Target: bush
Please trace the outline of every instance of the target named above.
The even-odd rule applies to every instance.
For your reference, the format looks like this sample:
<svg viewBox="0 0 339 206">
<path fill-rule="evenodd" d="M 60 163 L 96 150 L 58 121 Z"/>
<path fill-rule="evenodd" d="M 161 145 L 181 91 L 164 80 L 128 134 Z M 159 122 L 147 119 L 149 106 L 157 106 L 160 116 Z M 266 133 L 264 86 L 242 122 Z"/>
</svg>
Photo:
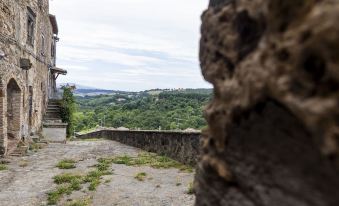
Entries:
<svg viewBox="0 0 339 206">
<path fill-rule="evenodd" d="M 67 130 L 67 137 L 71 137 L 73 135 L 74 131 L 74 122 L 75 104 L 75 97 L 74 99 L 72 88 L 68 87 L 63 87 L 63 98 L 61 102 L 61 116 L 62 120 L 64 123 L 68 123 Z"/>
</svg>

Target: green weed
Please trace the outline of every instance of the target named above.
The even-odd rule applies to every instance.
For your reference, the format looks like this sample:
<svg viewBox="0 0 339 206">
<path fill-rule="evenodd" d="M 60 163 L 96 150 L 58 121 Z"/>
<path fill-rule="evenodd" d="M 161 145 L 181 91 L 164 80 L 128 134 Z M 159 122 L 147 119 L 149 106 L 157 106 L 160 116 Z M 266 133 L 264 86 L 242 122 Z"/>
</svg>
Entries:
<svg viewBox="0 0 339 206">
<path fill-rule="evenodd" d="M 54 176 L 53 180 L 54 178 L 54 183 L 59 184 L 68 183 L 72 183 L 70 182 L 78 180 L 82 178 L 82 176 L 74 174 L 69 173 L 65 173 L 60 175 Z"/>
<path fill-rule="evenodd" d="M 127 155 L 113 157 L 111 160 L 112 163 L 119 164 L 124 164 L 128 166 L 149 166 L 154 168 L 161 169 L 176 168 L 180 170 L 180 171 L 192 173 L 193 172 L 193 168 L 189 166 L 185 165 L 182 164 L 172 159 L 165 156 L 161 156 L 153 153 L 149 153 L 145 152 L 141 153 L 136 157 L 127 156 Z"/>
<path fill-rule="evenodd" d="M 81 200 L 75 200 L 67 204 L 67 206 L 89 206 L 91 202 L 91 200 L 89 199 L 85 199 Z"/>
<path fill-rule="evenodd" d="M 55 190 L 48 193 L 47 192 L 48 198 L 48 205 L 56 205 L 59 200 L 61 199 L 64 194 L 71 194 L 72 192 L 70 187 L 65 185 L 64 185 L 57 187 Z"/>
<path fill-rule="evenodd" d="M 191 195 L 195 193 L 194 189 L 193 182 L 190 182 L 188 186 L 187 194 Z"/>
<path fill-rule="evenodd" d="M 58 167 L 60 169 L 72 169 L 76 168 L 76 161 L 69 159 L 66 159 L 59 161 L 57 165 L 55 166 Z"/>
<path fill-rule="evenodd" d="M 145 172 L 141 172 L 141 173 L 136 174 L 135 179 L 136 179 L 140 181 L 144 181 L 147 175 Z"/>
<path fill-rule="evenodd" d="M 0 171 L 8 170 L 8 169 L 7 165 L 3 164 L 0 164 Z"/>
</svg>

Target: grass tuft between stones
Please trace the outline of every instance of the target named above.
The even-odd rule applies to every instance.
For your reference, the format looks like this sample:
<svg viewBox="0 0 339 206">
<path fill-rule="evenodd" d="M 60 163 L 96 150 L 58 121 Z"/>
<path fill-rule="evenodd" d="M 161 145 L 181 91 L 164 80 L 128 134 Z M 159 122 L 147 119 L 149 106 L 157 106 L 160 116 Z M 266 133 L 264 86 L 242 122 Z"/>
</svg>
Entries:
<svg viewBox="0 0 339 206">
<path fill-rule="evenodd" d="M 139 173 L 135 175 L 135 179 L 139 180 L 140 181 L 144 181 L 147 175 L 145 172 L 140 172 L 142 173 Z"/>
<path fill-rule="evenodd" d="M 96 169 L 89 172 L 85 175 L 66 173 L 58 175 L 53 178 L 55 183 L 59 185 L 56 189 L 48 193 L 48 205 L 53 205 L 57 204 L 60 199 L 65 195 L 70 195 L 73 191 L 77 191 L 82 189 L 83 184 L 89 183 L 88 190 L 94 192 L 101 183 L 102 176 L 114 174 L 110 170 L 112 164 L 123 164 L 129 166 L 148 166 L 159 169 L 177 168 L 181 171 L 188 172 L 193 172 L 193 168 L 189 166 L 184 165 L 176 161 L 164 156 L 156 155 L 158 154 L 143 152 L 145 153 L 140 153 L 137 157 L 133 157 L 125 155 L 108 158 L 100 158 L 95 166 Z M 57 167 L 61 169 L 71 169 L 75 168 L 76 161 L 68 159 L 64 159 L 57 164 Z M 136 174 L 135 179 L 140 181 L 144 181 L 147 176 L 146 172 L 143 172 Z M 86 206 L 87 203 L 81 200 L 75 201 L 70 204 L 72 206 Z M 187 193 L 192 194 L 194 193 L 193 188 L 193 182 L 189 186 Z"/>
<path fill-rule="evenodd" d="M 29 146 L 29 150 L 34 152 L 38 152 L 37 151 L 43 148 L 40 144 L 35 143 L 31 143 Z"/>
<path fill-rule="evenodd" d="M 48 198 L 48 205 L 56 205 L 59 200 L 66 194 L 70 195 L 72 192 L 71 187 L 67 185 L 60 185 L 62 186 L 58 186 L 55 190 L 48 193 L 47 192 Z"/>
<path fill-rule="evenodd" d="M 77 181 L 82 179 L 82 176 L 80 175 L 68 173 L 63 173 L 65 174 L 58 175 L 53 178 L 54 179 L 54 183 L 59 184 L 70 183 L 74 181 Z"/>
<path fill-rule="evenodd" d="M 94 192 L 101 183 L 100 179 L 106 175 L 110 175 L 113 173 L 109 169 L 111 164 L 104 160 L 99 160 L 99 162 L 96 166 L 95 170 L 89 172 L 85 175 L 66 173 L 54 176 L 54 183 L 60 185 L 56 189 L 48 193 L 47 192 L 48 198 L 48 205 L 53 205 L 57 204 L 60 199 L 65 195 L 70 195 L 74 191 L 78 191 L 82 189 L 83 184 L 89 183 L 88 190 Z M 76 206 L 79 205 L 81 206 L 84 205 L 84 202 L 77 201 L 71 204 Z"/>
<path fill-rule="evenodd" d="M 76 168 L 76 161 L 69 159 L 66 159 L 59 161 L 57 165 L 55 166 L 58 167 L 60 169 L 72 169 Z"/>
<path fill-rule="evenodd" d="M 89 206 L 91 203 L 91 199 L 89 198 L 87 199 L 77 200 L 73 200 L 73 201 L 67 204 L 67 206 Z"/>
<path fill-rule="evenodd" d="M 8 169 L 7 165 L 3 164 L 0 164 L 0 171 L 8 170 Z"/>
<path fill-rule="evenodd" d="M 188 186 L 187 194 L 192 195 L 196 192 L 194 190 L 193 182 L 190 182 Z"/>
<path fill-rule="evenodd" d="M 193 168 L 189 166 L 185 165 L 182 164 L 172 159 L 165 156 L 161 156 L 153 153 L 144 152 L 139 154 L 138 155 L 137 157 L 133 157 L 125 155 L 121 156 L 117 156 L 110 159 L 105 159 L 105 161 L 114 163 L 115 164 L 123 164 L 129 166 L 149 166 L 158 169 L 178 168 L 180 171 L 192 173 L 193 172 Z"/>
</svg>

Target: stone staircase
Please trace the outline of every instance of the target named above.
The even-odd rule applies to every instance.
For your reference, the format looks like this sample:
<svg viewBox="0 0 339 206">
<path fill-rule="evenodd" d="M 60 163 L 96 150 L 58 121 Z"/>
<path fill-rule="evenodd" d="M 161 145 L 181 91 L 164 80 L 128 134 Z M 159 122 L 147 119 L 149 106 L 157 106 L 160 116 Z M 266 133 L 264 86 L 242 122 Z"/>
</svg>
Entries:
<svg viewBox="0 0 339 206">
<path fill-rule="evenodd" d="M 59 139 L 66 139 L 64 134 L 66 129 L 67 124 L 62 123 L 61 114 L 61 106 L 59 100 L 50 99 L 48 105 L 47 110 L 44 117 L 43 126 L 44 130 L 52 130 L 43 135 L 47 137 L 41 138 L 40 136 L 32 137 L 32 140 L 36 146 L 40 147 L 40 148 L 45 146 L 49 143 L 50 139 L 53 141 L 55 138 L 53 133 L 56 133 L 56 137 L 58 137 L 56 142 L 59 142 Z M 9 135 L 7 147 L 7 156 L 22 156 L 26 155 L 29 149 L 29 144 L 23 141 L 13 137 Z"/>
<path fill-rule="evenodd" d="M 8 147 L 7 154 L 7 155 L 12 156 L 24 156 L 27 152 L 29 148 L 28 144 L 20 140 L 16 139 L 9 138 L 8 140 L 8 144 L 7 149 Z"/>
<path fill-rule="evenodd" d="M 44 117 L 43 126 L 43 136 L 50 142 L 55 142 L 62 143 L 66 142 L 66 129 L 68 124 L 66 123 L 62 123 L 61 114 L 61 105 L 59 101 L 60 100 L 50 99 L 48 105 L 46 113 Z"/>
<path fill-rule="evenodd" d="M 61 106 L 59 100 L 50 99 L 48 105 L 46 113 L 44 117 L 44 122 L 55 122 L 60 123 L 62 122 L 61 117 Z"/>
</svg>

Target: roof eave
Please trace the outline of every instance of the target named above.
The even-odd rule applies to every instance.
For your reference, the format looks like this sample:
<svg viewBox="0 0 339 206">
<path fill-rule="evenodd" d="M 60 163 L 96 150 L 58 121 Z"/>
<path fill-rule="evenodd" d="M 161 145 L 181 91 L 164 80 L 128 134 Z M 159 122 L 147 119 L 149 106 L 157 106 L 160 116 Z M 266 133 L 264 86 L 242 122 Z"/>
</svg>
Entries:
<svg viewBox="0 0 339 206">
<path fill-rule="evenodd" d="M 54 67 L 50 69 L 53 71 L 51 72 L 61 74 L 63 75 L 67 75 L 67 70 L 55 67 Z"/>
</svg>

